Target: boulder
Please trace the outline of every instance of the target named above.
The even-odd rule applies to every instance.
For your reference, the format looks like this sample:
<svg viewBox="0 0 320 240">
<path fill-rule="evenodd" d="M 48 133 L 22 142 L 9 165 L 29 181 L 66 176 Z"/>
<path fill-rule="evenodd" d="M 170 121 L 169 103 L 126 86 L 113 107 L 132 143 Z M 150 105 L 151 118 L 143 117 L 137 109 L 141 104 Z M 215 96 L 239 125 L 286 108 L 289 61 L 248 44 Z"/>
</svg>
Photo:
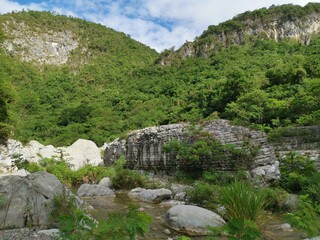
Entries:
<svg viewBox="0 0 320 240">
<path fill-rule="evenodd" d="M 80 197 L 86 197 L 101 196 L 105 196 L 114 197 L 115 195 L 113 191 L 109 188 L 103 185 L 93 184 L 82 184 L 79 189 L 78 188 L 77 195 Z"/>
<path fill-rule="evenodd" d="M 13 228 L 21 228 L 29 226 L 37 226 L 44 228 L 50 225 L 49 219 L 49 213 L 53 206 L 53 200 L 55 195 L 60 195 L 64 193 L 75 197 L 69 190 L 64 187 L 57 177 L 46 172 L 38 172 L 23 176 L 11 175 L 0 177 L 0 193 L 5 196 L 4 206 L 0 210 L 0 229 Z M 78 204 L 84 203 L 80 199 L 76 198 Z"/>
<path fill-rule="evenodd" d="M 33 140 L 28 143 L 24 146 L 20 142 L 15 140 L 9 139 L 6 146 L 0 144 L 0 173 L 7 173 L 16 171 L 17 169 L 14 162 L 18 160 L 38 163 L 40 159 L 47 158 L 53 158 L 57 160 L 63 159 L 70 163 L 71 167 L 76 170 L 85 165 L 88 164 L 96 165 L 103 164 L 103 161 L 101 157 L 101 150 L 97 147 L 95 143 L 89 140 L 80 139 L 75 142 L 69 147 L 62 147 L 56 148 L 51 145 L 45 146 L 38 142 Z"/>
<path fill-rule="evenodd" d="M 110 188 L 112 184 L 112 183 L 109 177 L 103 177 L 105 178 L 101 179 L 98 185 L 100 186 L 104 186 L 108 188 Z"/>
<path fill-rule="evenodd" d="M 5 176 L 12 175 L 24 177 L 30 174 L 27 170 L 23 169 L 20 169 L 16 171 L 11 173 L 6 173 L 0 174 L 0 178 Z"/>
<path fill-rule="evenodd" d="M 72 168 L 76 170 L 88 164 L 96 165 L 96 166 L 100 164 L 103 160 L 101 158 L 101 154 L 100 150 L 94 142 L 89 140 L 81 139 L 79 139 L 70 146 L 66 148 L 61 148 L 65 160 L 66 160 L 70 163 Z"/>
<path fill-rule="evenodd" d="M 173 207 L 168 210 L 165 216 L 165 223 L 171 228 L 179 232 L 187 234 L 192 236 L 201 235 L 207 235 L 208 231 L 207 227 L 220 227 L 224 225 L 225 221 L 217 214 L 209 210 L 200 207 L 189 205 L 178 205 Z"/>
<path fill-rule="evenodd" d="M 150 189 L 138 188 L 134 188 L 136 189 L 132 189 L 128 194 L 129 196 L 140 200 L 146 202 L 155 203 L 159 203 L 165 200 L 171 199 L 172 195 L 172 194 L 171 190 L 163 188 L 159 189 Z"/>
</svg>

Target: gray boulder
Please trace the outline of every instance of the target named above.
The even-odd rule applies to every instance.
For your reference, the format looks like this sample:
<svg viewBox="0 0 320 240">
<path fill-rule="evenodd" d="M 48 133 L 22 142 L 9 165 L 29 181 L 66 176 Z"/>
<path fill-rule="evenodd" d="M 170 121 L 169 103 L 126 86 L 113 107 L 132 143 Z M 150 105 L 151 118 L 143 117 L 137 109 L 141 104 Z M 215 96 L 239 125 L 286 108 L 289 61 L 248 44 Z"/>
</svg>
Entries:
<svg viewBox="0 0 320 240">
<path fill-rule="evenodd" d="M 132 189 L 128 194 L 129 196 L 140 200 L 146 202 L 155 203 L 159 203 L 165 200 L 171 199 L 172 195 L 172 194 L 171 190 L 163 188 L 159 189 L 150 189 L 138 188 L 134 188 L 136 189 Z"/>
<path fill-rule="evenodd" d="M 113 191 L 109 188 L 103 185 L 91 184 L 82 184 L 79 189 L 78 188 L 77 195 L 80 197 L 86 197 L 101 196 L 105 196 L 114 197 L 115 195 Z"/>
<path fill-rule="evenodd" d="M 168 226 L 174 230 L 193 236 L 200 235 L 207 235 L 208 233 L 207 226 L 215 227 L 220 227 L 225 224 L 225 221 L 217 214 L 213 212 L 206 209 L 195 206 L 189 205 L 178 205 L 173 207 L 168 210 L 165 216 L 165 222 Z"/>
<path fill-rule="evenodd" d="M 112 184 L 112 183 L 109 177 L 103 177 L 105 178 L 101 179 L 98 185 L 100 186 L 104 186 L 108 188 L 110 188 Z"/>
<path fill-rule="evenodd" d="M 5 203 L 0 209 L 0 229 L 13 228 L 21 228 L 29 226 L 38 226 L 42 228 L 48 227 L 50 224 L 49 219 L 49 213 L 53 207 L 53 202 L 54 196 L 64 194 L 73 195 L 69 190 L 64 187 L 57 177 L 46 172 L 38 172 L 23 176 L 15 176 L 17 175 L 4 176 L 0 178 L 0 192 L 5 198 Z M 78 199 L 78 204 L 80 205 L 82 201 Z"/>
</svg>

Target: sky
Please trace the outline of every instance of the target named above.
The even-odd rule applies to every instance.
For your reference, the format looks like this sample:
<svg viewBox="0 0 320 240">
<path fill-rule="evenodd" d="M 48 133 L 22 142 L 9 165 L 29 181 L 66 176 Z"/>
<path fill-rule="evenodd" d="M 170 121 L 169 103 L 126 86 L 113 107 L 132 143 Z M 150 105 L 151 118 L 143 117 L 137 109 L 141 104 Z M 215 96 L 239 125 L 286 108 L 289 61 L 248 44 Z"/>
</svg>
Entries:
<svg viewBox="0 0 320 240">
<path fill-rule="evenodd" d="M 216 25 L 231 18 L 243 12 L 273 5 L 290 4 L 297 4 L 303 6 L 310 2 L 307 0 L 46 0 L 0 0 L 0 14 L 24 9 L 53 11 L 57 13 L 84 19 L 110 27 L 117 31 L 123 32 L 129 35 L 133 38 L 155 49 L 159 52 L 172 47 L 179 48 L 185 41 L 193 41 L 195 37 L 200 35 L 210 25 Z M 313 2 L 320 2 L 320 0 L 313 0 Z"/>
</svg>

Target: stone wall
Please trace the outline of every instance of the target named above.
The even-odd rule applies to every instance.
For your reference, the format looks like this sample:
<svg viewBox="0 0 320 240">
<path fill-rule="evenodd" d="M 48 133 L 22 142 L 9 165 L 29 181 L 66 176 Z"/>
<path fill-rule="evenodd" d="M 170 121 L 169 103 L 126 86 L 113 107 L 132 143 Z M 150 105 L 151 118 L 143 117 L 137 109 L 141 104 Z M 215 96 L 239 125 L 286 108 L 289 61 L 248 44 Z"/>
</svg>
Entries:
<svg viewBox="0 0 320 240">
<path fill-rule="evenodd" d="M 175 154 L 165 153 L 163 149 L 164 144 L 171 140 L 176 139 L 180 140 L 184 138 L 185 133 L 189 126 L 188 124 L 172 124 L 155 127 L 151 127 L 131 132 L 126 139 L 118 139 L 106 145 L 104 160 L 105 165 L 110 165 L 123 154 L 126 158 L 128 167 L 132 169 L 157 170 L 163 170 L 167 172 L 174 172 Z M 202 128 L 210 133 L 213 138 L 218 140 L 224 144 L 234 144 L 240 148 L 249 140 L 253 146 L 257 146 L 259 150 L 250 169 L 250 173 L 252 177 L 262 177 L 268 180 L 273 180 L 279 178 L 279 165 L 274 153 L 273 148 L 268 144 L 266 136 L 263 132 L 248 130 L 250 129 L 244 127 L 231 125 L 228 120 L 215 120 L 201 124 Z M 218 170 L 230 170 L 227 164 L 219 164 L 214 167 Z"/>
</svg>

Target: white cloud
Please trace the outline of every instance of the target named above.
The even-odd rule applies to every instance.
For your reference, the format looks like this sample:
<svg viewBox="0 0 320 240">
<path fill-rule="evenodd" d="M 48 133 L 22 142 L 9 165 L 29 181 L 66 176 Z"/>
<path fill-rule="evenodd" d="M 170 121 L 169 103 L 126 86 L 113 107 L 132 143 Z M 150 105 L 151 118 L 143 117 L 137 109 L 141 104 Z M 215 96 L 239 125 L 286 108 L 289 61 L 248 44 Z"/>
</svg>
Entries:
<svg viewBox="0 0 320 240">
<path fill-rule="evenodd" d="M 1 4 L 0 10 L 0 14 L 2 14 L 14 11 L 22 11 L 23 9 L 28 10 L 26 9 L 35 10 L 44 10 L 44 5 L 42 4 L 33 3 L 27 4 L 20 4 L 16 2 L 7 0 L 0 0 L 0 6 Z"/>
<path fill-rule="evenodd" d="M 31 9 L 40 10 L 44 9 L 57 12 L 62 14 L 85 18 L 85 19 L 103 24 L 118 31 L 124 32 L 130 35 L 135 39 L 150 46 L 158 51 L 174 46 L 178 47 L 182 45 L 186 40 L 191 41 L 197 36 L 201 34 L 209 25 L 216 25 L 237 15 L 248 10 L 252 10 L 263 7 L 268 7 L 273 4 L 278 5 L 292 3 L 302 5 L 308 4 L 308 0 L 263 0 L 258 1 L 248 0 L 149 0 L 68 0 L 52 0 L 44 1 L 40 4 L 31 3 L 23 5 L 17 3 L 12 0 L 0 0 L 1 9 L 0 13 L 9 12 L 13 10 Z"/>
</svg>

